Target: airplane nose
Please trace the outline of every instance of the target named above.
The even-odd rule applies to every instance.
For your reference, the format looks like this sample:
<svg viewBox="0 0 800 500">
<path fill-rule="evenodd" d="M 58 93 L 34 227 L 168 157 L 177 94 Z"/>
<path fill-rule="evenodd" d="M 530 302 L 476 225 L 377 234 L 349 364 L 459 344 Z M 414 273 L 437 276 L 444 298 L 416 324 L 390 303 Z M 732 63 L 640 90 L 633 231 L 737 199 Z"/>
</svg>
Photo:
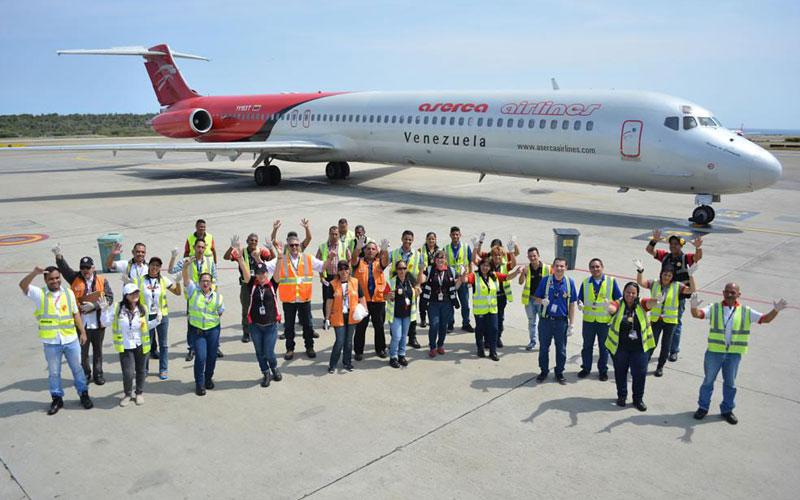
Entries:
<svg viewBox="0 0 800 500">
<path fill-rule="evenodd" d="M 750 168 L 751 184 L 754 190 L 767 187 L 777 182 L 780 178 L 782 174 L 782 166 L 775 156 L 764 150 L 752 163 Z"/>
</svg>

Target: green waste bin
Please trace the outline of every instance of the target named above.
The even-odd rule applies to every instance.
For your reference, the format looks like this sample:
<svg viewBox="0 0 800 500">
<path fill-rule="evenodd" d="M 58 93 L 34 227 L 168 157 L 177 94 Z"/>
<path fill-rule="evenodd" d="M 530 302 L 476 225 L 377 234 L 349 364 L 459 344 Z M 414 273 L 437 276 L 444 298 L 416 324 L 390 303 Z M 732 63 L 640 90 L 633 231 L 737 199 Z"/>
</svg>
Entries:
<svg viewBox="0 0 800 500">
<path fill-rule="evenodd" d="M 103 272 L 110 272 L 110 269 L 106 265 L 106 260 L 113 250 L 115 243 L 123 243 L 123 235 L 120 233 L 113 232 L 104 234 L 98 237 L 97 241 L 102 265 Z"/>
<path fill-rule="evenodd" d="M 555 256 L 566 259 L 568 270 L 574 270 L 577 258 L 578 244 L 580 233 L 577 229 L 569 228 L 554 228 L 553 230 L 555 237 Z"/>
</svg>

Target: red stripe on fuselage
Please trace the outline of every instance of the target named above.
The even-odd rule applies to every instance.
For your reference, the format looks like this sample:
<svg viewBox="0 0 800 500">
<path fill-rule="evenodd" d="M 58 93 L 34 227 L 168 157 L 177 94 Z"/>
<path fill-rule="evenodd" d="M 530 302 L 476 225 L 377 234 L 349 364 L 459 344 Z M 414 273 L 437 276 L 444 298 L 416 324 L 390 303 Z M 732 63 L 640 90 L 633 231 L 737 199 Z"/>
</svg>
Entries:
<svg viewBox="0 0 800 500">
<path fill-rule="evenodd" d="M 208 133 L 196 138 L 198 142 L 228 142 L 249 140 L 262 131 L 267 123 L 263 116 L 282 112 L 304 103 L 325 97 L 343 94 L 347 92 L 321 92 L 317 93 L 301 93 L 266 95 L 220 96 L 208 96 L 186 99 L 181 101 L 170 107 L 166 111 L 201 108 L 211 113 L 213 122 L 213 129 Z"/>
</svg>

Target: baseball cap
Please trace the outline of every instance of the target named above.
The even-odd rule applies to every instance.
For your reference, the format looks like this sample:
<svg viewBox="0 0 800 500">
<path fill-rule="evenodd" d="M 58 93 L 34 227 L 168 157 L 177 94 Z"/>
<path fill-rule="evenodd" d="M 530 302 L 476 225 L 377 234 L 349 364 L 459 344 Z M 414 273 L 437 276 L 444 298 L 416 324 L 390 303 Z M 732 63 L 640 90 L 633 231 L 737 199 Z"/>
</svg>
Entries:
<svg viewBox="0 0 800 500">
<path fill-rule="evenodd" d="M 139 291 L 139 289 L 137 285 L 133 283 L 128 283 L 124 285 L 123 290 L 123 295 L 128 295 Z"/>
<path fill-rule="evenodd" d="M 158 257 L 156 256 L 152 256 L 148 263 L 149 265 L 154 264 L 162 265 L 163 264 L 162 260 Z"/>
<path fill-rule="evenodd" d="M 262 274 L 267 273 L 267 267 L 265 263 L 261 262 L 255 266 L 255 273 L 258 274 Z"/>
<path fill-rule="evenodd" d="M 93 260 L 90 256 L 86 256 L 82 258 L 81 258 L 79 266 L 81 267 L 79 268 L 90 268 L 95 265 L 94 264 Z"/>
</svg>

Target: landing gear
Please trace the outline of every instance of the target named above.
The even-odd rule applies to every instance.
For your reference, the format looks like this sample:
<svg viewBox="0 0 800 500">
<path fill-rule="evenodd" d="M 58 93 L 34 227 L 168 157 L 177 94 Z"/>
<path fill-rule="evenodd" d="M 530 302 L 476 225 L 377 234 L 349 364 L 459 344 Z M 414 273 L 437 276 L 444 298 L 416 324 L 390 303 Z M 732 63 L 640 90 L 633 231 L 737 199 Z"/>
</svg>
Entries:
<svg viewBox="0 0 800 500">
<path fill-rule="evenodd" d="M 721 198 L 719 195 L 705 194 L 699 194 L 695 196 L 695 204 L 699 206 L 694 209 L 692 217 L 688 220 L 696 225 L 707 226 L 715 219 L 715 212 L 711 205 L 714 202 L 719 202 Z"/>
<path fill-rule="evenodd" d="M 257 185 L 262 186 L 275 186 L 279 184 L 281 180 L 281 173 L 279 168 L 275 165 L 263 165 L 256 168 L 254 172 L 254 178 Z"/>
<path fill-rule="evenodd" d="M 347 179 L 350 175 L 350 168 L 348 162 L 331 162 L 326 165 L 326 175 L 328 179 L 333 180 L 340 180 Z"/>
</svg>

